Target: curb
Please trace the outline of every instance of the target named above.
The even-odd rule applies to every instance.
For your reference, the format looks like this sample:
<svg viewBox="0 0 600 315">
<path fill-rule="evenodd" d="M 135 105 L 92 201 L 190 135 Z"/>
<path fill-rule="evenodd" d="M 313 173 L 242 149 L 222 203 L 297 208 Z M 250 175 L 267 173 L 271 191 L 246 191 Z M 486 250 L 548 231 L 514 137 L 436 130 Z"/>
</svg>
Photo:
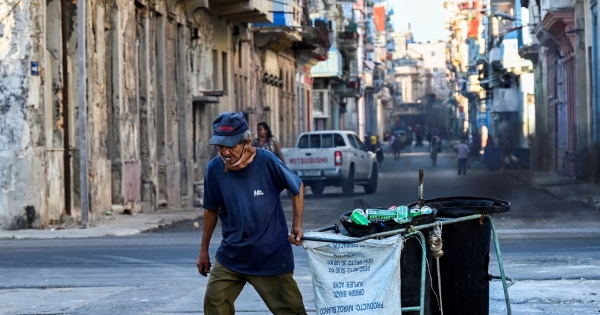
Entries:
<svg viewBox="0 0 600 315">
<path fill-rule="evenodd" d="M 569 239 L 578 238 L 600 238 L 600 228 L 584 228 L 562 229 L 557 229 L 550 228 L 546 229 L 505 229 L 495 230 L 499 240 L 520 239 L 526 238 L 531 239 L 559 239 L 571 238 Z"/>
</svg>

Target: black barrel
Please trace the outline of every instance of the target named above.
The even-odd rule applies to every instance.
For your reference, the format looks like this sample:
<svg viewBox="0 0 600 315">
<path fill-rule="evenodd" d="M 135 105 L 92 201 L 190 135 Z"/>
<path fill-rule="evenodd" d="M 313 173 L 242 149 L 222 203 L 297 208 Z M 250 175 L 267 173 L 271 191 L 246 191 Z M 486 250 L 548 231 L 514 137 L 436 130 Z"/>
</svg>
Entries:
<svg viewBox="0 0 600 315">
<path fill-rule="evenodd" d="M 490 279 L 488 269 L 490 257 L 491 225 L 487 217 L 482 220 L 478 219 L 448 224 L 442 227 L 443 250 L 444 254 L 439 260 L 440 268 L 440 282 L 437 276 L 437 262 L 434 258 L 431 265 L 432 287 L 439 296 L 437 283 L 441 282 L 441 293 L 443 310 L 445 314 L 475 314 L 482 315 L 489 314 L 489 283 Z M 435 199 L 425 200 L 425 205 L 437 209 L 436 218 L 458 218 L 475 214 L 488 214 L 506 212 L 510 210 L 510 202 L 495 199 L 476 197 L 448 197 Z M 431 308 L 431 314 L 441 314 L 435 295 L 430 298 Z"/>
<path fill-rule="evenodd" d="M 400 260 L 401 268 L 401 303 L 402 307 L 414 307 L 420 305 L 421 269 L 423 254 L 420 239 L 416 236 L 409 238 L 405 241 Z M 406 228 L 411 225 L 415 226 L 428 224 L 433 222 L 435 218 L 434 214 L 417 216 L 409 223 L 399 224 L 392 220 L 382 223 L 371 223 L 367 226 L 363 226 L 355 224 L 349 220 L 352 211 L 341 214 L 340 219 L 342 225 L 348 232 L 350 236 L 359 237 L 393 230 Z M 429 315 L 430 302 L 431 286 L 430 277 L 426 270 L 425 284 L 424 307 L 424 314 Z M 431 252 L 426 246 L 426 261 L 425 268 L 432 265 Z M 426 242 L 430 229 L 421 230 L 425 238 Z M 407 312 L 407 314 L 418 314 L 418 312 Z"/>
</svg>

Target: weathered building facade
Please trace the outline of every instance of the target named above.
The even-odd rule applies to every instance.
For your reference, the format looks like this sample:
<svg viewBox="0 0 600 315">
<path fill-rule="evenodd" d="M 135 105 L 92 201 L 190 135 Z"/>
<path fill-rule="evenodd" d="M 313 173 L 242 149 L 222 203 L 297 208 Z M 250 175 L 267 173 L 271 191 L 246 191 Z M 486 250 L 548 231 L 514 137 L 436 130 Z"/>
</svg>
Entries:
<svg viewBox="0 0 600 315">
<path fill-rule="evenodd" d="M 43 227 L 68 217 L 80 220 L 85 217 L 94 220 L 114 211 L 130 213 L 201 206 L 204 170 L 214 149 L 208 144 L 212 131 L 212 120 L 222 111 L 242 111 L 253 129 L 261 121 L 267 122 L 283 146 L 292 146 L 299 133 L 315 129 L 311 68 L 327 58 L 331 43 L 328 24 L 310 19 L 309 0 L 268 1 L 264 0 L 93 0 L 86 2 L 86 14 L 79 17 L 77 3 L 64 0 L 17 0 L 0 3 L 0 106 L 2 113 L 0 121 L 0 229 Z M 80 148 L 87 153 L 88 191 L 82 193 L 89 201 L 89 208 L 81 206 Z M 80 105 L 87 110 L 83 132 L 76 126 Z M 85 98 L 80 99 L 76 90 L 85 82 Z M 85 63 L 79 59 L 82 44 L 86 48 Z M 80 65 L 88 72 L 80 78 L 77 70 Z M 85 43 L 78 42 L 80 34 L 86 34 Z"/>
<path fill-rule="evenodd" d="M 533 164 L 537 170 L 554 171 L 571 177 L 586 178 L 598 182 L 597 159 L 597 131 L 593 131 L 597 123 L 598 112 L 594 95 L 598 58 L 597 51 L 598 39 L 592 36 L 597 32 L 597 25 L 593 27 L 594 19 L 595 1 L 559 0 L 555 1 L 523 1 L 523 6 L 529 9 L 530 18 L 534 42 L 521 48 L 520 54 L 534 63 L 536 116 L 535 121 L 535 135 L 533 139 Z"/>
<path fill-rule="evenodd" d="M 247 44 L 234 47 L 234 29 L 238 22 L 249 40 L 252 35 L 247 29 L 247 23 L 271 21 L 271 4 L 265 1 L 241 1 L 224 5 L 217 1 L 149 1 L 100 0 L 87 2 L 86 25 L 77 25 L 77 6 L 70 1 L 52 0 L 48 1 L 10 1 L 2 7 L 0 67 L 2 71 L 2 107 L 7 112 L 2 117 L 2 192 L 0 196 L 0 228 L 40 227 L 61 219 L 63 215 L 81 217 L 79 182 L 79 131 L 75 124 L 79 106 L 87 104 L 88 153 L 90 217 L 94 219 L 113 209 L 124 209 L 132 212 L 154 210 L 161 207 L 178 208 L 199 205 L 204 170 L 212 149 L 208 144 L 212 129 L 211 121 L 220 111 L 243 109 L 236 101 L 242 91 L 252 91 L 251 86 L 259 86 L 248 63 L 235 74 L 246 77 L 234 85 L 233 56 L 245 61 L 253 58 L 254 48 Z M 75 89 L 83 78 L 77 77 L 77 32 L 86 32 L 87 100 L 78 99 Z M 249 94 L 242 97 L 251 104 L 259 104 L 258 95 Z"/>
</svg>

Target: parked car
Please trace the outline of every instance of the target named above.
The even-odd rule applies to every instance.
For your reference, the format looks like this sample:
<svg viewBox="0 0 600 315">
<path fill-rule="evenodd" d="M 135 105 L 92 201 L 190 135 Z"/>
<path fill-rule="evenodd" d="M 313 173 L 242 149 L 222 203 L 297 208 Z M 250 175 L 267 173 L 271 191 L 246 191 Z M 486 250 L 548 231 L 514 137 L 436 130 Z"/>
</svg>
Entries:
<svg viewBox="0 0 600 315">
<path fill-rule="evenodd" d="M 326 186 L 341 187 L 344 195 L 353 195 L 355 185 L 362 185 L 367 194 L 376 193 L 378 182 L 378 164 L 375 154 L 369 151 L 365 145 L 354 132 L 350 131 L 328 130 L 330 131 L 320 131 L 308 132 L 300 134 L 294 148 L 283 148 L 282 150 L 289 168 L 298 174 L 306 186 L 310 187 L 313 194 L 318 195 L 322 194 Z"/>
</svg>

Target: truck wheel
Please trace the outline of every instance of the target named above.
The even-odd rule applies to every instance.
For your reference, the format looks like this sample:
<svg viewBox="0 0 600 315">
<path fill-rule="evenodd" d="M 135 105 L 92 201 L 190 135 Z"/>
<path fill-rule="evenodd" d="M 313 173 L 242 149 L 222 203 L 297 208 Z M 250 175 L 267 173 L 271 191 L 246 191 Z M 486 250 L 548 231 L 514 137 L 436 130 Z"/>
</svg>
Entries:
<svg viewBox="0 0 600 315">
<path fill-rule="evenodd" d="M 312 184 L 311 183 L 310 187 L 313 195 L 317 196 L 321 196 L 323 193 L 325 186 L 322 182 L 316 182 Z"/>
<path fill-rule="evenodd" d="M 365 193 L 370 194 L 372 194 L 376 192 L 378 184 L 378 168 L 375 164 L 374 166 L 373 164 L 371 177 L 368 184 L 364 185 L 364 189 Z"/>
<path fill-rule="evenodd" d="M 343 181 L 342 186 L 342 191 L 343 195 L 348 196 L 350 196 L 354 194 L 354 185 L 355 187 L 354 180 L 354 169 L 353 165 L 350 169 L 348 177 Z"/>
</svg>

